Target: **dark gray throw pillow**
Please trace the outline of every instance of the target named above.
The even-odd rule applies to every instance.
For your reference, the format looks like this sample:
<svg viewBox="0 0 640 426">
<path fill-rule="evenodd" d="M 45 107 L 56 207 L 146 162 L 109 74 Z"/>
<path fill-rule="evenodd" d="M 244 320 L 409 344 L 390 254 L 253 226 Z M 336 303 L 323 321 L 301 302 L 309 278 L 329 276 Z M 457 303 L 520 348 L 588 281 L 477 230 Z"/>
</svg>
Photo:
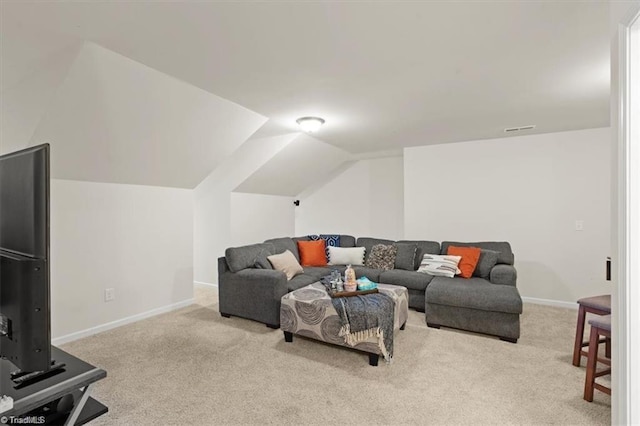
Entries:
<svg viewBox="0 0 640 426">
<path fill-rule="evenodd" d="M 397 251 L 394 265 L 395 269 L 399 269 L 413 271 L 415 270 L 415 257 L 417 249 L 417 245 L 413 243 L 393 243 L 397 247 Z"/>
<path fill-rule="evenodd" d="M 489 279 L 490 271 L 496 264 L 500 255 L 500 252 L 491 250 L 481 249 L 479 260 L 473 273 L 473 276 L 480 277 L 480 278 Z"/>
<path fill-rule="evenodd" d="M 259 257 L 257 257 L 253 267 L 256 269 L 273 269 L 273 268 L 270 262 L 268 261 L 267 256 L 272 255 L 272 253 L 268 252 L 264 252 L 266 253 L 261 253 Z"/>
<path fill-rule="evenodd" d="M 272 255 L 274 251 L 274 245 L 267 243 L 261 243 L 238 247 L 230 247 L 225 250 L 225 257 L 230 270 L 234 273 L 247 268 L 252 268 L 273 269 L 267 259 L 267 256 Z"/>
</svg>

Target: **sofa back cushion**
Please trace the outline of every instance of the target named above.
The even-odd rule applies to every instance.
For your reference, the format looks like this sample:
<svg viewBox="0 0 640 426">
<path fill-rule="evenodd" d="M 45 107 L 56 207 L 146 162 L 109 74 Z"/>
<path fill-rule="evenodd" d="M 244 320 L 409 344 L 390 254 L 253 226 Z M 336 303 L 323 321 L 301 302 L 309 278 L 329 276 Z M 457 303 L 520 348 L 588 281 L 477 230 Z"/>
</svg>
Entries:
<svg viewBox="0 0 640 426">
<path fill-rule="evenodd" d="M 449 246 L 457 246 L 478 247 L 478 248 L 496 251 L 500 253 L 498 257 L 497 264 L 503 264 L 514 265 L 514 255 L 511 249 L 509 242 L 461 242 L 443 241 L 441 244 L 441 254 L 446 254 Z"/>
<path fill-rule="evenodd" d="M 396 243 L 414 243 L 416 246 L 416 251 L 414 261 L 414 266 L 413 270 L 417 270 L 419 267 L 423 258 L 424 254 L 440 254 L 440 243 L 435 241 L 421 240 L 400 240 Z"/>
<path fill-rule="evenodd" d="M 279 254 L 284 252 L 287 250 L 291 251 L 294 256 L 299 263 L 300 259 L 296 241 L 309 241 L 308 237 L 298 237 L 294 239 L 290 237 L 280 237 L 282 238 L 277 238 L 265 240 L 265 243 L 271 243 L 275 248 L 274 254 Z"/>
<path fill-rule="evenodd" d="M 415 271 L 415 258 L 417 249 L 417 245 L 414 243 L 401 243 L 397 242 L 393 245 L 397 247 L 394 269 L 399 269 L 411 271 Z"/>
<path fill-rule="evenodd" d="M 501 253 L 493 250 L 481 249 L 481 253 L 479 258 L 478 263 L 473 273 L 473 277 L 474 276 L 486 279 L 490 279 L 490 275 L 491 271 L 496 264 Z"/>
<path fill-rule="evenodd" d="M 225 258 L 230 271 L 235 272 L 248 268 L 253 268 L 272 269 L 270 262 L 267 260 L 267 256 L 275 254 L 275 248 L 273 244 L 265 243 L 259 243 L 261 244 L 256 244 L 238 247 L 233 247 L 225 249 Z"/>
<path fill-rule="evenodd" d="M 356 238 L 350 235 L 340 235 L 340 247 L 355 247 L 356 245 Z"/>
<path fill-rule="evenodd" d="M 395 241 L 385 239 L 381 239 L 368 237 L 361 237 L 357 239 L 356 246 L 361 247 L 365 247 L 365 265 L 371 253 L 373 246 L 378 244 L 387 245 L 392 245 Z"/>
</svg>

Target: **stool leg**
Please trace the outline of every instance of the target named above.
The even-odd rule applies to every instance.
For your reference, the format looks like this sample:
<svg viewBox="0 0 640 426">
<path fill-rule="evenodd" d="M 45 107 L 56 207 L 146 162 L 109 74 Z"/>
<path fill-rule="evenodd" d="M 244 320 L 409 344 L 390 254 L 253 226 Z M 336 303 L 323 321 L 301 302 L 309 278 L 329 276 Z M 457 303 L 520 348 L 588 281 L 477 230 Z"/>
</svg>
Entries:
<svg viewBox="0 0 640 426">
<path fill-rule="evenodd" d="M 598 348 L 599 346 L 598 342 L 599 338 L 597 327 L 592 327 L 591 329 L 589 342 L 585 384 L 584 393 L 584 399 L 589 402 L 593 402 L 594 387 L 596 368 L 598 356 Z"/>
<path fill-rule="evenodd" d="M 605 354 L 606 358 L 611 359 L 611 340 L 610 338 L 606 338 L 605 345 Z"/>
<path fill-rule="evenodd" d="M 573 362 L 572 362 L 574 366 L 580 366 L 583 338 L 585 322 L 586 311 L 582 305 L 579 306 L 575 340 L 573 356 Z"/>
</svg>

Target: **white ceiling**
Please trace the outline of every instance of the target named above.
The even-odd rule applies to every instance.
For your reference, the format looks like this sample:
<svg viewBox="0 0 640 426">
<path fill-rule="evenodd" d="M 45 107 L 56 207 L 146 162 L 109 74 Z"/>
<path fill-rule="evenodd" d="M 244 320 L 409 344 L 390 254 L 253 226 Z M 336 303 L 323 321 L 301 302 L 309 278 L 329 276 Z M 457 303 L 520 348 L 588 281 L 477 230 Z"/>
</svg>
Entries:
<svg viewBox="0 0 640 426">
<path fill-rule="evenodd" d="M 607 2 L 542 2 L 522 1 L 500 2 L 184 2 L 1 2 L 3 30 L 2 88 L 12 85 L 22 71 L 75 42 L 87 40 L 236 103 L 270 119 L 257 133 L 256 138 L 295 131 L 295 117 L 318 114 L 326 119 L 326 126 L 314 137 L 355 154 L 435 143 L 502 137 L 504 127 L 537 124 L 534 134 L 609 125 L 609 35 Z M 5 48 L 6 40 L 18 42 L 15 48 Z"/>
</svg>

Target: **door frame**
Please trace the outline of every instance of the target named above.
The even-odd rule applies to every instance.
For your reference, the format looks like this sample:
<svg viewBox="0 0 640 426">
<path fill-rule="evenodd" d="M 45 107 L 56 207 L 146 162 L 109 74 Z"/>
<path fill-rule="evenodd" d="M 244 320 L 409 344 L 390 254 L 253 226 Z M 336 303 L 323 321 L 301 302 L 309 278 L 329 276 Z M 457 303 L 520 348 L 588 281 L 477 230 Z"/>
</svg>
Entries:
<svg viewBox="0 0 640 426">
<path fill-rule="evenodd" d="M 640 304 L 640 217 L 640 135 L 640 4 L 634 4 L 627 13 L 618 26 L 618 91 L 617 95 L 618 119 L 614 124 L 617 128 L 618 164 L 618 230 L 618 248 L 617 286 L 613 292 L 615 299 L 613 306 L 617 308 L 613 314 L 613 332 L 614 346 L 612 376 L 613 397 L 612 402 L 612 424 L 640 424 L 640 408 L 631 402 L 640 400 L 640 373 L 637 368 L 640 357 L 640 314 L 637 308 Z"/>
</svg>

